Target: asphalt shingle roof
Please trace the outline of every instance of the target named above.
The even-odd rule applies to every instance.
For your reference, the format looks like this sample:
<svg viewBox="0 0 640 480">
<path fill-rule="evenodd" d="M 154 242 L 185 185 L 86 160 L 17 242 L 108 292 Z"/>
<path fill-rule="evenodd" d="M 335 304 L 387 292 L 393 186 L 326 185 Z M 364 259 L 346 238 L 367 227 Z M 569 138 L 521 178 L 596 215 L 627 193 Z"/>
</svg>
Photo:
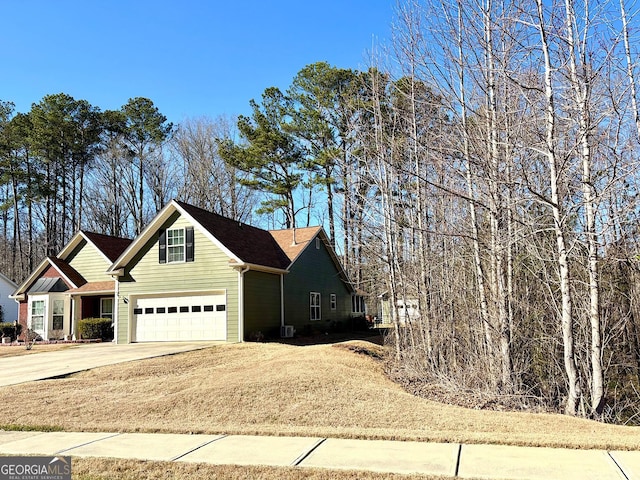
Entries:
<svg viewBox="0 0 640 480">
<path fill-rule="evenodd" d="M 290 263 L 289 258 L 269 231 L 264 230 L 219 215 L 182 202 L 176 202 L 182 208 L 238 258 L 246 263 L 281 269 L 286 269 Z"/>
<path fill-rule="evenodd" d="M 83 231 L 82 233 L 112 262 L 113 262 L 122 254 L 132 241 L 131 239 L 124 238 L 100 234 L 92 232 Z"/>
</svg>

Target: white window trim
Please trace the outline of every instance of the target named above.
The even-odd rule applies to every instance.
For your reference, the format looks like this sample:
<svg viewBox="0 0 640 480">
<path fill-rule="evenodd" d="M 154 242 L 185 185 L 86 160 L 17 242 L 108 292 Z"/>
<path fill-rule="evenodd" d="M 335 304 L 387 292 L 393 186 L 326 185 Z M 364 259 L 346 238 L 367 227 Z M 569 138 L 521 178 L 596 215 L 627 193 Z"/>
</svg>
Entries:
<svg viewBox="0 0 640 480">
<path fill-rule="evenodd" d="M 310 302 L 309 301 L 310 309 L 310 321 L 320 321 L 322 317 L 321 304 L 321 294 L 318 292 L 310 292 L 310 298 L 309 296 Z M 312 298 L 317 297 L 317 305 L 312 304 Z M 317 318 L 314 318 L 314 311 L 317 310 L 318 314 Z"/>
<path fill-rule="evenodd" d="M 364 297 L 360 295 L 353 295 L 352 298 L 352 314 L 364 314 L 366 310 L 364 307 Z"/>
<path fill-rule="evenodd" d="M 59 298 L 53 297 L 51 300 L 51 328 L 52 332 L 55 331 L 63 331 L 64 333 L 65 318 L 67 307 L 67 303 L 64 298 Z M 58 329 L 54 328 L 54 316 L 62 316 L 62 328 Z M 56 302 L 62 302 L 62 314 L 56 314 L 55 311 Z"/>
<path fill-rule="evenodd" d="M 335 293 L 331 293 L 333 294 L 330 294 L 330 305 L 331 311 L 336 311 L 337 309 L 337 296 Z"/>
<path fill-rule="evenodd" d="M 186 229 L 183 227 L 177 227 L 175 228 L 168 228 L 166 231 L 166 264 L 185 263 L 186 261 Z M 169 239 L 170 233 L 175 231 L 182 231 L 182 244 L 173 245 L 169 246 Z M 182 246 L 182 260 L 171 260 L 170 248 L 174 248 Z"/>
<path fill-rule="evenodd" d="M 35 296 L 30 296 L 28 304 L 28 315 L 27 328 L 35 331 L 33 328 L 33 302 L 43 302 L 44 307 L 43 312 L 43 329 L 37 332 L 45 339 L 48 334 L 48 329 L 49 305 L 49 301 L 48 295 L 39 295 Z"/>
<path fill-rule="evenodd" d="M 114 312 L 113 312 L 115 304 L 114 299 L 110 297 L 104 297 L 100 298 L 100 318 L 107 318 L 109 317 L 104 317 L 103 305 L 103 301 L 107 300 L 111 300 L 112 303 L 111 308 L 111 313 L 107 312 L 107 314 L 111 315 L 111 319 L 113 320 L 114 316 Z"/>
</svg>

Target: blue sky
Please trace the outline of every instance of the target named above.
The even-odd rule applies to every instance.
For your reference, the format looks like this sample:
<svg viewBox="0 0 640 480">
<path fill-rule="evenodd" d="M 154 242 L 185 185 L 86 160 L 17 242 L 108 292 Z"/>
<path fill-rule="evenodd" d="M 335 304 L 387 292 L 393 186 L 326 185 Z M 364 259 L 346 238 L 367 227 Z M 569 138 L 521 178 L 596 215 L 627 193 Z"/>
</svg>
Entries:
<svg viewBox="0 0 640 480">
<path fill-rule="evenodd" d="M 118 109 L 130 98 L 138 96 L 150 98 L 170 121 L 177 123 L 188 117 L 249 114 L 248 102 L 252 98 L 258 99 L 265 88 L 275 86 L 285 89 L 299 70 L 308 64 L 323 60 L 342 68 L 366 69 L 372 46 L 388 42 L 396 0 L 284 0 L 266 1 L 124 0 L 0 0 L 0 15 L 3 20 L 0 35 L 1 51 L 0 100 L 15 102 L 18 112 L 25 112 L 45 95 L 63 92 L 104 109 Z"/>
</svg>

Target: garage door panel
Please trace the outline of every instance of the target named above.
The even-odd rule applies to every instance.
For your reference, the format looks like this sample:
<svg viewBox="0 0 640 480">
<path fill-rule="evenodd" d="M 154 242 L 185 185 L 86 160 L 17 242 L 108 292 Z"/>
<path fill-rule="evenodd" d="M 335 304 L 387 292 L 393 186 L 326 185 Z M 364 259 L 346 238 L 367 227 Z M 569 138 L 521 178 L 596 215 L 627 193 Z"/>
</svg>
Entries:
<svg viewBox="0 0 640 480">
<path fill-rule="evenodd" d="M 225 294 L 215 295 L 192 295 L 156 298 L 158 297 L 138 298 L 134 303 L 135 341 L 142 342 L 148 341 L 205 340 L 226 340 L 226 309 Z"/>
</svg>

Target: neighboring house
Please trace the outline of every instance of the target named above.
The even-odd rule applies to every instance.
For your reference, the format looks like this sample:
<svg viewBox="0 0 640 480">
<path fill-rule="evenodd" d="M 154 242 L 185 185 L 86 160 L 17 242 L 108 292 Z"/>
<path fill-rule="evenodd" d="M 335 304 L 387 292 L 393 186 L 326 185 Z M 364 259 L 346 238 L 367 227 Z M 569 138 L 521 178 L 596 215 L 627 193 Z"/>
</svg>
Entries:
<svg viewBox="0 0 640 480">
<path fill-rule="evenodd" d="M 400 325 L 419 319 L 420 315 L 417 298 L 410 297 L 397 299 L 395 309 L 392 306 L 390 295 L 386 292 L 378 296 L 380 299 L 380 316 L 376 318 L 374 326 L 378 328 L 388 328 L 394 324 L 394 315 Z"/>
<path fill-rule="evenodd" d="M 119 300 L 115 306 L 117 343 L 151 341 L 204 340 L 241 341 L 265 335 L 289 334 L 306 326 L 324 329 L 332 322 L 347 322 L 351 316 L 354 291 L 323 229 L 315 227 L 268 231 L 247 225 L 181 202 L 173 201 L 162 210 L 112 265 L 107 273 L 117 278 L 116 295 Z"/>
<path fill-rule="evenodd" d="M 47 257 L 15 291 L 11 297 L 19 302 L 19 321 L 25 328 L 29 328 L 44 339 L 56 339 L 77 334 L 77 322 L 83 318 L 94 317 L 113 318 L 116 282 L 105 273 L 109 267 L 131 242 L 131 240 L 88 232 L 81 231 L 76 234 L 56 257 Z"/>
<path fill-rule="evenodd" d="M 2 315 L 0 315 L 0 319 L 5 322 L 14 322 L 18 317 L 18 305 L 10 296 L 18 286 L 15 283 L 1 273 L 0 274 L 0 310 L 2 311 Z"/>
</svg>

